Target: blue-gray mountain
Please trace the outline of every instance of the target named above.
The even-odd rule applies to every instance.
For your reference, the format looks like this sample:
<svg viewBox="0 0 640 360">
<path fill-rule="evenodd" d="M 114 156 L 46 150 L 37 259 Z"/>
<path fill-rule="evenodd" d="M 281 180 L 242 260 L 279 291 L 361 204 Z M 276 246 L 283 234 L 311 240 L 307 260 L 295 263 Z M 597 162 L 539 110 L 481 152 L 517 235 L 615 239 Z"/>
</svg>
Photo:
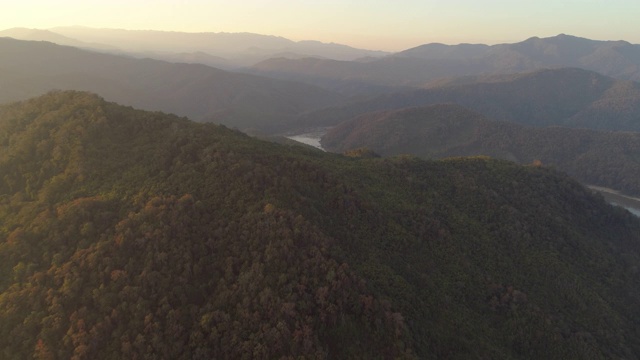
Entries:
<svg viewBox="0 0 640 360">
<path fill-rule="evenodd" d="M 233 69 L 251 65 L 269 58 L 282 56 L 292 58 L 313 57 L 342 60 L 353 60 L 365 57 L 380 57 L 388 54 L 388 52 L 359 49 L 339 44 L 314 41 L 293 41 L 282 37 L 249 33 L 224 33 L 204 32 L 194 33 L 167 31 L 106 29 L 73 26 L 71 27 L 58 27 L 48 30 L 20 28 L 14 28 L 0 31 L 0 36 L 7 36 L 22 40 L 50 41 L 60 45 L 67 45 L 106 52 L 127 54 L 131 56 L 192 63 L 197 62 L 226 69 Z"/>
<path fill-rule="evenodd" d="M 303 81 L 335 89 L 350 89 L 347 84 L 359 84 L 360 88 L 364 88 L 363 83 L 375 86 L 404 86 L 423 87 L 436 80 L 453 77 L 526 72 L 542 68 L 576 67 L 594 71 L 623 80 L 640 80 L 640 46 L 623 41 L 597 41 L 566 35 L 559 35 L 554 37 L 544 38 L 531 38 L 519 43 L 494 45 L 470 44 L 451 45 L 437 44 L 427 44 L 367 62 L 353 62 L 317 59 L 271 59 L 255 65 L 252 69 L 253 73 L 291 80 Z"/>
<path fill-rule="evenodd" d="M 445 103 L 452 103 L 464 106 L 494 120 L 513 122 L 531 126 L 560 126 L 606 130 L 629 131 L 640 131 L 640 83 L 623 80 L 618 80 L 590 71 L 574 68 L 540 70 L 522 74 L 470 77 L 441 82 L 436 87 L 392 93 L 308 113 L 298 119 L 299 126 L 326 126 L 335 125 L 359 115 L 369 112 Z"/>
<path fill-rule="evenodd" d="M 272 130 L 299 113 L 334 104 L 342 99 L 340 95 L 314 86 L 271 79 L 253 75 L 234 73 L 199 64 L 179 64 L 149 59 L 138 59 L 83 50 L 77 48 L 57 45 L 47 42 L 23 41 L 0 37 L 0 102 L 23 99 L 42 94 L 54 89 L 92 91 L 110 100 L 150 110 L 158 110 L 173 113 L 199 121 L 212 121 L 243 129 Z"/>
</svg>

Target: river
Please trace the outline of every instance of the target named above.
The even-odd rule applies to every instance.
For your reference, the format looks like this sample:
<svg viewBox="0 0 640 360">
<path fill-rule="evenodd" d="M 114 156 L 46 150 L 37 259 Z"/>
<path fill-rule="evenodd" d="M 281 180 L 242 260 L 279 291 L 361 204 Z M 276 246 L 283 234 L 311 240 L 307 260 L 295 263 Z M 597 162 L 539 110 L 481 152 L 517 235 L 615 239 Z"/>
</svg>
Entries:
<svg viewBox="0 0 640 360">
<path fill-rule="evenodd" d="M 602 187 L 594 186 L 587 186 L 591 189 L 603 195 L 606 200 L 611 203 L 625 208 L 629 211 L 635 215 L 640 217 L 640 198 L 632 197 L 623 195 L 616 191 L 612 189 Z"/>
<path fill-rule="evenodd" d="M 320 143 L 321 138 L 329 130 L 326 128 L 315 129 L 304 133 L 288 136 L 286 137 L 289 139 L 315 147 L 324 151 Z"/>
</svg>

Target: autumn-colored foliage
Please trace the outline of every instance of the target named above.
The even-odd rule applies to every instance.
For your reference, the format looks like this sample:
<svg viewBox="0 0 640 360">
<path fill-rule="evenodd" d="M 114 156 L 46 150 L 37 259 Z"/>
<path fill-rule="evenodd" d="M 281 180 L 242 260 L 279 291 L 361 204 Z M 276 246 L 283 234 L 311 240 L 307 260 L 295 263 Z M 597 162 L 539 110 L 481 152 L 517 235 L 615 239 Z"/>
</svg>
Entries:
<svg viewBox="0 0 640 360">
<path fill-rule="evenodd" d="M 85 92 L 58 92 L 0 109 L 0 358 L 77 359 L 243 359 L 362 358 L 373 359 L 428 358 L 631 358 L 640 351 L 639 304 L 640 221 L 624 211 L 611 206 L 572 180 L 545 167 L 521 166 L 484 157 L 426 161 L 408 156 L 387 159 L 326 154 L 312 149 L 264 142 L 217 125 L 193 123 L 170 115 L 138 111 L 113 104 Z"/>
</svg>

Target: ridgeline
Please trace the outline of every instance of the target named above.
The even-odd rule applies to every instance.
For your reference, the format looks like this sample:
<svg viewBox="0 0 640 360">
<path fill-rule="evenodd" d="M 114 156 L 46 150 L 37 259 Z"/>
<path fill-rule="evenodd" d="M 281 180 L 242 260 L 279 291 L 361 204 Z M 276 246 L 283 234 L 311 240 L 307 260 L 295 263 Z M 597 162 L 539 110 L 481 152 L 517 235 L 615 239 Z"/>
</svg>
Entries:
<svg viewBox="0 0 640 360">
<path fill-rule="evenodd" d="M 640 351 L 640 279 L 640 220 L 612 206 L 571 179 L 546 167 L 526 166 L 485 158 L 459 158 L 430 162 L 411 157 L 345 157 L 296 146 L 285 146 L 258 140 L 221 126 L 195 123 L 171 115 L 133 110 L 82 92 L 59 92 L 0 107 L 0 358 L 76 359 L 343 358 L 534 358 L 557 359 L 635 358 Z"/>
</svg>

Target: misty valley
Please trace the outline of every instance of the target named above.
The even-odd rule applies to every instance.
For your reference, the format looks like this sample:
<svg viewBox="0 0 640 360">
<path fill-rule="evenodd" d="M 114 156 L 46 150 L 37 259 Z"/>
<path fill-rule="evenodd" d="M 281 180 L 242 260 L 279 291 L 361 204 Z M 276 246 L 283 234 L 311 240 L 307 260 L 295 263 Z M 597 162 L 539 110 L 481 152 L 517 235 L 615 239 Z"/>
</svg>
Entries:
<svg viewBox="0 0 640 360">
<path fill-rule="evenodd" d="M 396 52 L 361 49 L 344 45 L 245 33 L 198 33 L 59 27 L 48 29 L 12 28 L 0 32 L 0 359 L 640 359 L 640 46 L 626 41 L 593 40 L 564 34 L 495 45 L 430 43 Z"/>
</svg>

